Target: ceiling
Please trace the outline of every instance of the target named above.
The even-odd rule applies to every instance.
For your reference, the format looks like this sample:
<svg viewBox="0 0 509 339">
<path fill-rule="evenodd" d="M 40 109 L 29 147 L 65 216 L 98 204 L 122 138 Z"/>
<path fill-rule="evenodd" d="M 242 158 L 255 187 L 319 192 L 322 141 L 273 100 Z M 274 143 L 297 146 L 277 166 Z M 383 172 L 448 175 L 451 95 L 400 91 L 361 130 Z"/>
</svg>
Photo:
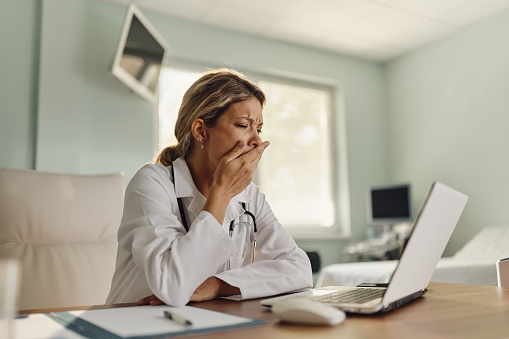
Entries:
<svg viewBox="0 0 509 339">
<path fill-rule="evenodd" d="M 106 0 L 112 2 L 126 4 L 134 2 L 143 10 L 156 12 L 208 25 L 220 27 L 273 39 L 281 40 L 358 57 L 377 62 L 386 62 L 411 50 L 443 37 L 466 26 L 503 10 L 509 7 L 509 0 L 134 0 Z"/>
</svg>

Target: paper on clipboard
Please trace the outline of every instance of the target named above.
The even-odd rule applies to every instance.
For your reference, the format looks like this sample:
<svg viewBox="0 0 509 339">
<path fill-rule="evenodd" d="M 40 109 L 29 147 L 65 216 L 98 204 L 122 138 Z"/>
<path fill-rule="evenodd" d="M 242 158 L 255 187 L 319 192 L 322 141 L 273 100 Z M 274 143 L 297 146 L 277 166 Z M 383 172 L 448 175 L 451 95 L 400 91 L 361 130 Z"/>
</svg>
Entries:
<svg viewBox="0 0 509 339">
<path fill-rule="evenodd" d="M 236 301 L 240 301 L 244 300 L 241 294 L 238 294 L 234 295 L 224 297 L 221 297 L 221 299 L 231 300 Z"/>
</svg>

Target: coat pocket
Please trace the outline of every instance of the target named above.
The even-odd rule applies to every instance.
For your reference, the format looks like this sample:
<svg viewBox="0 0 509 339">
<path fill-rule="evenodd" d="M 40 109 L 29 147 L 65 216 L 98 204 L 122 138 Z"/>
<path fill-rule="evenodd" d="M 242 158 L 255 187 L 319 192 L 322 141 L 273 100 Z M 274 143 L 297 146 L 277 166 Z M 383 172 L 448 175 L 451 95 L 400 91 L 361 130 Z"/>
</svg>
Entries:
<svg viewBox="0 0 509 339">
<path fill-rule="evenodd" d="M 229 259 L 230 263 L 230 270 L 242 267 L 247 265 L 251 263 L 251 250 L 249 249 L 250 250 L 245 250 L 242 257 L 238 258 L 231 258 Z"/>
</svg>

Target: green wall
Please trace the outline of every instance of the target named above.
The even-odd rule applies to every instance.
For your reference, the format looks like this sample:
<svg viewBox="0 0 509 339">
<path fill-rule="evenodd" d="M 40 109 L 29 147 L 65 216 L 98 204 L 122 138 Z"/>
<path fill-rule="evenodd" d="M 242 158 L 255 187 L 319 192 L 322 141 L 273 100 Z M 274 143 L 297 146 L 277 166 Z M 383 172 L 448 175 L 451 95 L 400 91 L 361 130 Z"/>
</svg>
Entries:
<svg viewBox="0 0 509 339">
<path fill-rule="evenodd" d="M 139 167 L 152 159 L 154 133 L 154 107 L 133 94 L 112 76 L 109 70 L 124 17 L 124 12 L 122 8 L 93 1 L 74 1 L 51 0 L 43 2 L 41 36 L 39 97 L 36 154 L 36 169 L 46 171 L 92 173 L 124 171 L 128 180 Z"/>
<path fill-rule="evenodd" d="M 2 62 L 6 57 L 8 63 L 0 62 L 1 71 L 0 112 L 1 126 L 0 145 L 0 166 L 60 172 L 87 173 L 123 171 L 128 181 L 138 168 L 152 159 L 156 148 L 157 121 L 155 108 L 132 92 L 113 77 L 109 71 L 126 11 L 126 7 L 95 0 L 25 0 L 2 2 L 0 17 L 2 32 L 0 38 Z M 387 181 L 389 167 L 386 130 L 386 98 L 384 90 L 384 67 L 378 64 L 296 45 L 197 24 L 163 15 L 145 12 L 146 16 L 169 43 L 171 48 L 169 61 L 192 61 L 214 66 L 230 66 L 250 74 L 264 73 L 317 82 L 333 86 L 335 90 L 334 121 L 341 133 L 335 136 L 338 143 L 336 168 L 341 168 L 342 176 L 337 188 L 341 193 L 342 223 L 347 230 L 351 228 L 353 237 L 359 239 L 363 236 L 365 227 L 364 191 L 367 185 Z M 311 240 L 298 241 L 303 247 L 319 249 L 325 264 L 340 261 L 341 247 L 348 239 L 330 239 L 325 241 Z M 11 36 L 5 32 L 17 32 Z"/>
<path fill-rule="evenodd" d="M 0 166 L 7 166 L 19 168 L 35 168 L 35 155 L 38 85 L 39 55 L 41 19 L 40 14 L 42 5 L 40 1 L 0 1 L 0 153 Z"/>
<path fill-rule="evenodd" d="M 353 239 L 361 239 L 366 228 L 364 192 L 368 185 L 396 181 L 411 181 L 414 185 L 415 204 L 418 208 L 431 182 L 438 179 L 470 195 L 470 201 L 446 252 L 452 254 L 483 226 L 506 224 L 504 207 L 508 206 L 509 164 L 508 102 L 509 48 L 505 42 L 509 24 L 509 12 L 506 11 L 384 65 L 291 44 L 207 26 L 148 12 L 144 13 L 171 46 L 169 61 L 192 61 L 214 66 L 230 66 L 250 74 L 265 73 L 328 84 L 335 88 L 334 122 L 342 133 L 336 135 L 338 143 L 336 165 L 346 180 L 337 184 L 341 193 L 342 222 L 347 228 L 351 226 Z M 127 181 L 140 166 L 152 159 L 156 145 L 157 122 L 155 108 L 132 92 L 113 77 L 109 70 L 126 11 L 125 7 L 96 0 L 25 0 L 21 1 L 1 1 L 0 7 L 0 166 L 62 172 L 89 173 L 124 171 Z M 318 249 L 325 264 L 340 261 L 341 246 L 349 239 L 308 240 L 298 240 L 301 247 Z"/>
<path fill-rule="evenodd" d="M 414 184 L 414 192 L 420 203 L 432 181 L 440 180 L 469 195 L 469 201 L 446 251 L 446 255 L 451 255 L 465 244 L 468 239 L 487 226 L 509 225 L 507 211 L 509 203 L 509 46 L 507 37 L 509 30 L 509 10 L 492 17 L 464 29 L 446 38 L 410 53 L 388 64 L 386 70 L 388 97 L 389 127 L 387 131 L 391 161 L 391 177 L 396 180 L 411 180 Z"/>
</svg>

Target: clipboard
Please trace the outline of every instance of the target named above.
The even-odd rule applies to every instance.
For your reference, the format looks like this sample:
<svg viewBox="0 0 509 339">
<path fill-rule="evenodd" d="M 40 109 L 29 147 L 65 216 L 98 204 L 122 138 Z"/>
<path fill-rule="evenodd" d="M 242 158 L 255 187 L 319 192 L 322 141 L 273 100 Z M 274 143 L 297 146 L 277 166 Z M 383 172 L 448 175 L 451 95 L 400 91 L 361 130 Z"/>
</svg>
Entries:
<svg viewBox="0 0 509 339">
<path fill-rule="evenodd" d="M 207 333 L 244 328 L 263 325 L 267 323 L 265 321 L 232 315 L 215 311 L 188 306 L 180 307 L 170 307 L 162 304 L 161 306 L 138 306 L 80 311 L 46 313 L 47 316 L 69 329 L 87 338 L 100 339 L 155 339 Z M 191 326 L 183 325 L 164 317 L 164 312 L 167 308 L 193 321 Z"/>
</svg>

